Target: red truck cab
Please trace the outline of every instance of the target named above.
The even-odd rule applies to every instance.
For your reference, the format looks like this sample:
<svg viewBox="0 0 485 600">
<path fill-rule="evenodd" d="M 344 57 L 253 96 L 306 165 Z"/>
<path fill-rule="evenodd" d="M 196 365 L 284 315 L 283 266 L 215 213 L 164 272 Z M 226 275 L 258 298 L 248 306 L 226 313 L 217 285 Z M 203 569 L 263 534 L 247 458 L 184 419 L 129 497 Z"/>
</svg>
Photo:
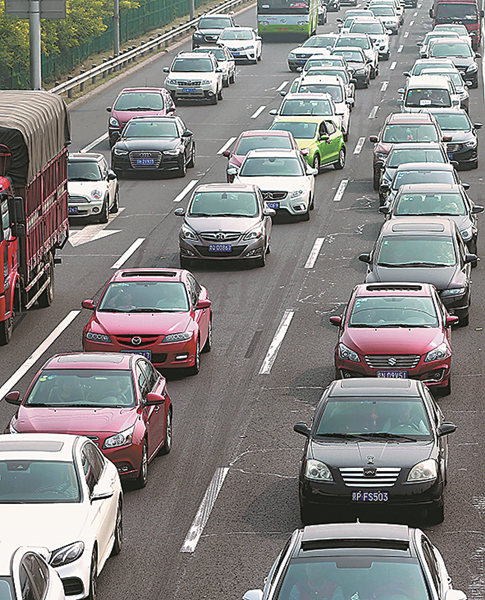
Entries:
<svg viewBox="0 0 485 600">
<path fill-rule="evenodd" d="M 435 0 L 433 6 L 429 12 L 430 16 L 433 20 L 433 27 L 439 24 L 449 24 L 453 23 L 465 25 L 472 41 L 472 46 L 475 51 L 481 45 L 481 20 L 483 16 L 483 10 L 480 10 L 477 0 Z"/>
</svg>

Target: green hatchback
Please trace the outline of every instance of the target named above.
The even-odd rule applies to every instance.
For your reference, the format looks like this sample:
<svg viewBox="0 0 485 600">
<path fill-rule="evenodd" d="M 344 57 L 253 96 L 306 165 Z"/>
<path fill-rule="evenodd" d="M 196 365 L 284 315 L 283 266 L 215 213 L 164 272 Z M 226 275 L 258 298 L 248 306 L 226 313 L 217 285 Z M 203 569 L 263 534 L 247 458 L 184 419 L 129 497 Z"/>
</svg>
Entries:
<svg viewBox="0 0 485 600">
<path fill-rule="evenodd" d="M 270 129 L 288 131 L 292 133 L 295 140 L 310 166 L 320 171 L 323 166 L 333 165 L 335 169 L 341 169 L 345 166 L 346 148 L 342 133 L 332 118 L 317 116 L 280 117 L 271 125 Z"/>
</svg>

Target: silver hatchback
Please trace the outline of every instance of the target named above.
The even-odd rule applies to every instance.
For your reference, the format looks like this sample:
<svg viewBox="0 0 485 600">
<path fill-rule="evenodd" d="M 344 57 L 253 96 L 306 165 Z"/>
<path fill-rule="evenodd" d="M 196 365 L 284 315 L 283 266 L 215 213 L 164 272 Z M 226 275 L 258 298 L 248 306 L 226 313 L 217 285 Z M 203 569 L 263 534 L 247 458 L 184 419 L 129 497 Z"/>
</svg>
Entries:
<svg viewBox="0 0 485 600">
<path fill-rule="evenodd" d="M 187 209 L 179 208 L 175 210 L 175 215 L 184 217 L 184 222 L 179 233 L 180 261 L 182 268 L 187 268 L 194 260 L 245 260 L 253 262 L 257 266 L 264 266 L 270 249 L 272 222 L 271 218 L 277 212 L 265 206 L 260 190 L 257 186 L 248 184 L 220 184 L 201 185 L 196 188 L 189 202 Z"/>
</svg>

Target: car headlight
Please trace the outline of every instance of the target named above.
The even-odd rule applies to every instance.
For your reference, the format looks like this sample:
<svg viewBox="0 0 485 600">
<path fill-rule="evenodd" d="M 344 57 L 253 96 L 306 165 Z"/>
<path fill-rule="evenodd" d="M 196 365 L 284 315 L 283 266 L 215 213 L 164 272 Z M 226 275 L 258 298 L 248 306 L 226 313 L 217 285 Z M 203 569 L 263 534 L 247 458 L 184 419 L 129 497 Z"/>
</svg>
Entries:
<svg viewBox="0 0 485 600">
<path fill-rule="evenodd" d="M 163 154 L 168 155 L 179 155 L 182 149 L 178 148 L 176 149 L 175 149 L 163 151 Z"/>
<path fill-rule="evenodd" d="M 292 199 L 297 198 L 303 194 L 303 190 L 295 190 L 291 192 L 289 196 L 291 200 Z"/>
<path fill-rule="evenodd" d="M 288 56 L 288 58 L 294 59 L 295 57 L 296 59 L 296 54 L 294 52 L 290 52 Z"/>
<path fill-rule="evenodd" d="M 471 73 L 479 71 L 478 70 L 478 65 L 474 64 L 471 64 L 466 70 L 467 73 Z"/>
<path fill-rule="evenodd" d="M 305 472 L 305 477 L 309 479 L 321 481 L 333 481 L 333 478 L 329 468 L 326 464 L 318 460 L 312 459 L 308 459 L 306 463 Z"/>
<path fill-rule="evenodd" d="M 476 146 L 477 144 L 476 140 L 470 140 L 466 142 L 465 141 L 464 146 L 468 148 L 472 148 Z"/>
<path fill-rule="evenodd" d="M 360 362 L 360 360 L 358 354 L 354 351 L 342 343 L 339 343 L 338 348 L 338 357 L 343 360 L 348 360 L 354 362 Z"/>
<path fill-rule="evenodd" d="M 115 127 L 119 127 L 119 121 L 115 118 L 114 117 L 110 117 L 109 122 L 110 125 Z"/>
<path fill-rule="evenodd" d="M 434 349 L 428 352 L 425 358 L 425 362 L 430 362 L 447 358 L 450 354 L 448 347 L 445 342 L 444 342 Z"/>
<path fill-rule="evenodd" d="M 411 469 L 407 479 L 408 482 L 420 482 L 437 479 L 437 462 L 433 459 L 427 459 L 417 464 Z"/>
<path fill-rule="evenodd" d="M 257 227 L 251 230 L 244 235 L 243 240 L 251 240 L 258 239 L 263 236 L 260 225 Z"/>
<path fill-rule="evenodd" d="M 202 80 L 201 83 L 201 85 L 207 85 L 211 84 L 211 81 L 209 80 Z"/>
<path fill-rule="evenodd" d="M 107 335 L 99 333 L 88 331 L 85 335 L 86 339 L 92 341 L 106 343 L 110 343 L 111 341 L 110 337 Z"/>
<path fill-rule="evenodd" d="M 464 241 L 469 241 L 472 237 L 473 236 L 473 232 L 472 228 L 467 228 L 469 229 L 462 230 L 461 233 L 462 237 Z"/>
<path fill-rule="evenodd" d="M 181 236 L 186 239 L 192 240 L 196 240 L 198 239 L 197 235 L 191 228 L 184 224 L 181 229 Z"/>
<path fill-rule="evenodd" d="M 457 288 L 453 288 L 445 290 L 443 290 L 440 294 L 441 297 L 449 297 L 462 295 L 466 292 L 466 288 L 464 287 L 459 287 Z"/>
<path fill-rule="evenodd" d="M 203 37 L 203 33 L 199 32 L 200 31 L 196 31 L 193 33 L 193 37 L 196 38 L 201 38 Z"/>
<path fill-rule="evenodd" d="M 12 434 L 17 434 L 18 432 L 10 422 L 9 427 L 9 433 Z"/>
<path fill-rule="evenodd" d="M 114 154 L 118 156 L 122 156 L 127 155 L 130 153 L 126 150 L 120 149 L 119 148 L 115 148 L 114 150 Z"/>
<path fill-rule="evenodd" d="M 127 429 L 110 437 L 106 439 L 103 445 L 104 448 L 112 448 L 119 447 L 131 444 L 133 439 L 133 435 L 135 424 Z"/>
<path fill-rule="evenodd" d="M 385 160 L 387 158 L 387 154 L 386 153 L 382 153 L 378 152 L 377 151 L 376 156 L 379 160 Z"/>
<path fill-rule="evenodd" d="M 103 193 L 101 190 L 95 189 L 91 191 L 91 197 L 95 200 L 99 200 L 103 197 Z"/>
<path fill-rule="evenodd" d="M 78 541 L 57 549 L 52 552 L 49 562 L 52 567 L 57 567 L 71 563 L 79 558 L 82 554 L 84 550 L 84 544 L 82 541 Z"/>
<path fill-rule="evenodd" d="M 192 333 L 190 332 L 179 332 L 181 333 L 176 333 L 167 335 L 162 341 L 162 343 L 170 343 L 184 341 L 188 340 L 192 337 Z"/>
<path fill-rule="evenodd" d="M 166 78 L 165 83 L 165 84 L 170 85 L 176 85 L 176 80 L 170 78 Z"/>
</svg>

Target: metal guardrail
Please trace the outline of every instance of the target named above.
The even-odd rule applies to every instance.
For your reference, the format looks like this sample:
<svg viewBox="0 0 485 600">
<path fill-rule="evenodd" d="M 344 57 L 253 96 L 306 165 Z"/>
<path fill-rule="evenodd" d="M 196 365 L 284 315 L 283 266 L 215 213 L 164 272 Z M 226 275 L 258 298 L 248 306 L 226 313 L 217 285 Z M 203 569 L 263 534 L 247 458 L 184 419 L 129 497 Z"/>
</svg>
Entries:
<svg viewBox="0 0 485 600">
<path fill-rule="evenodd" d="M 87 82 L 94 84 L 99 76 L 104 79 L 113 72 L 117 71 L 130 62 L 135 62 L 138 58 L 143 57 L 147 54 L 168 46 L 179 37 L 181 38 L 198 22 L 199 16 L 177 27 L 173 27 L 171 31 L 162 34 L 145 42 L 141 43 L 138 47 L 132 47 L 121 52 L 119 56 L 109 59 L 105 59 L 103 63 L 74 77 L 69 77 L 67 81 L 61 83 L 50 89 L 51 92 L 58 94 L 63 94 L 67 93 L 68 98 L 72 97 L 72 90 L 78 86 L 81 92 Z M 228 0 L 203 14 L 212 14 L 226 11 L 253 0 Z"/>
</svg>

